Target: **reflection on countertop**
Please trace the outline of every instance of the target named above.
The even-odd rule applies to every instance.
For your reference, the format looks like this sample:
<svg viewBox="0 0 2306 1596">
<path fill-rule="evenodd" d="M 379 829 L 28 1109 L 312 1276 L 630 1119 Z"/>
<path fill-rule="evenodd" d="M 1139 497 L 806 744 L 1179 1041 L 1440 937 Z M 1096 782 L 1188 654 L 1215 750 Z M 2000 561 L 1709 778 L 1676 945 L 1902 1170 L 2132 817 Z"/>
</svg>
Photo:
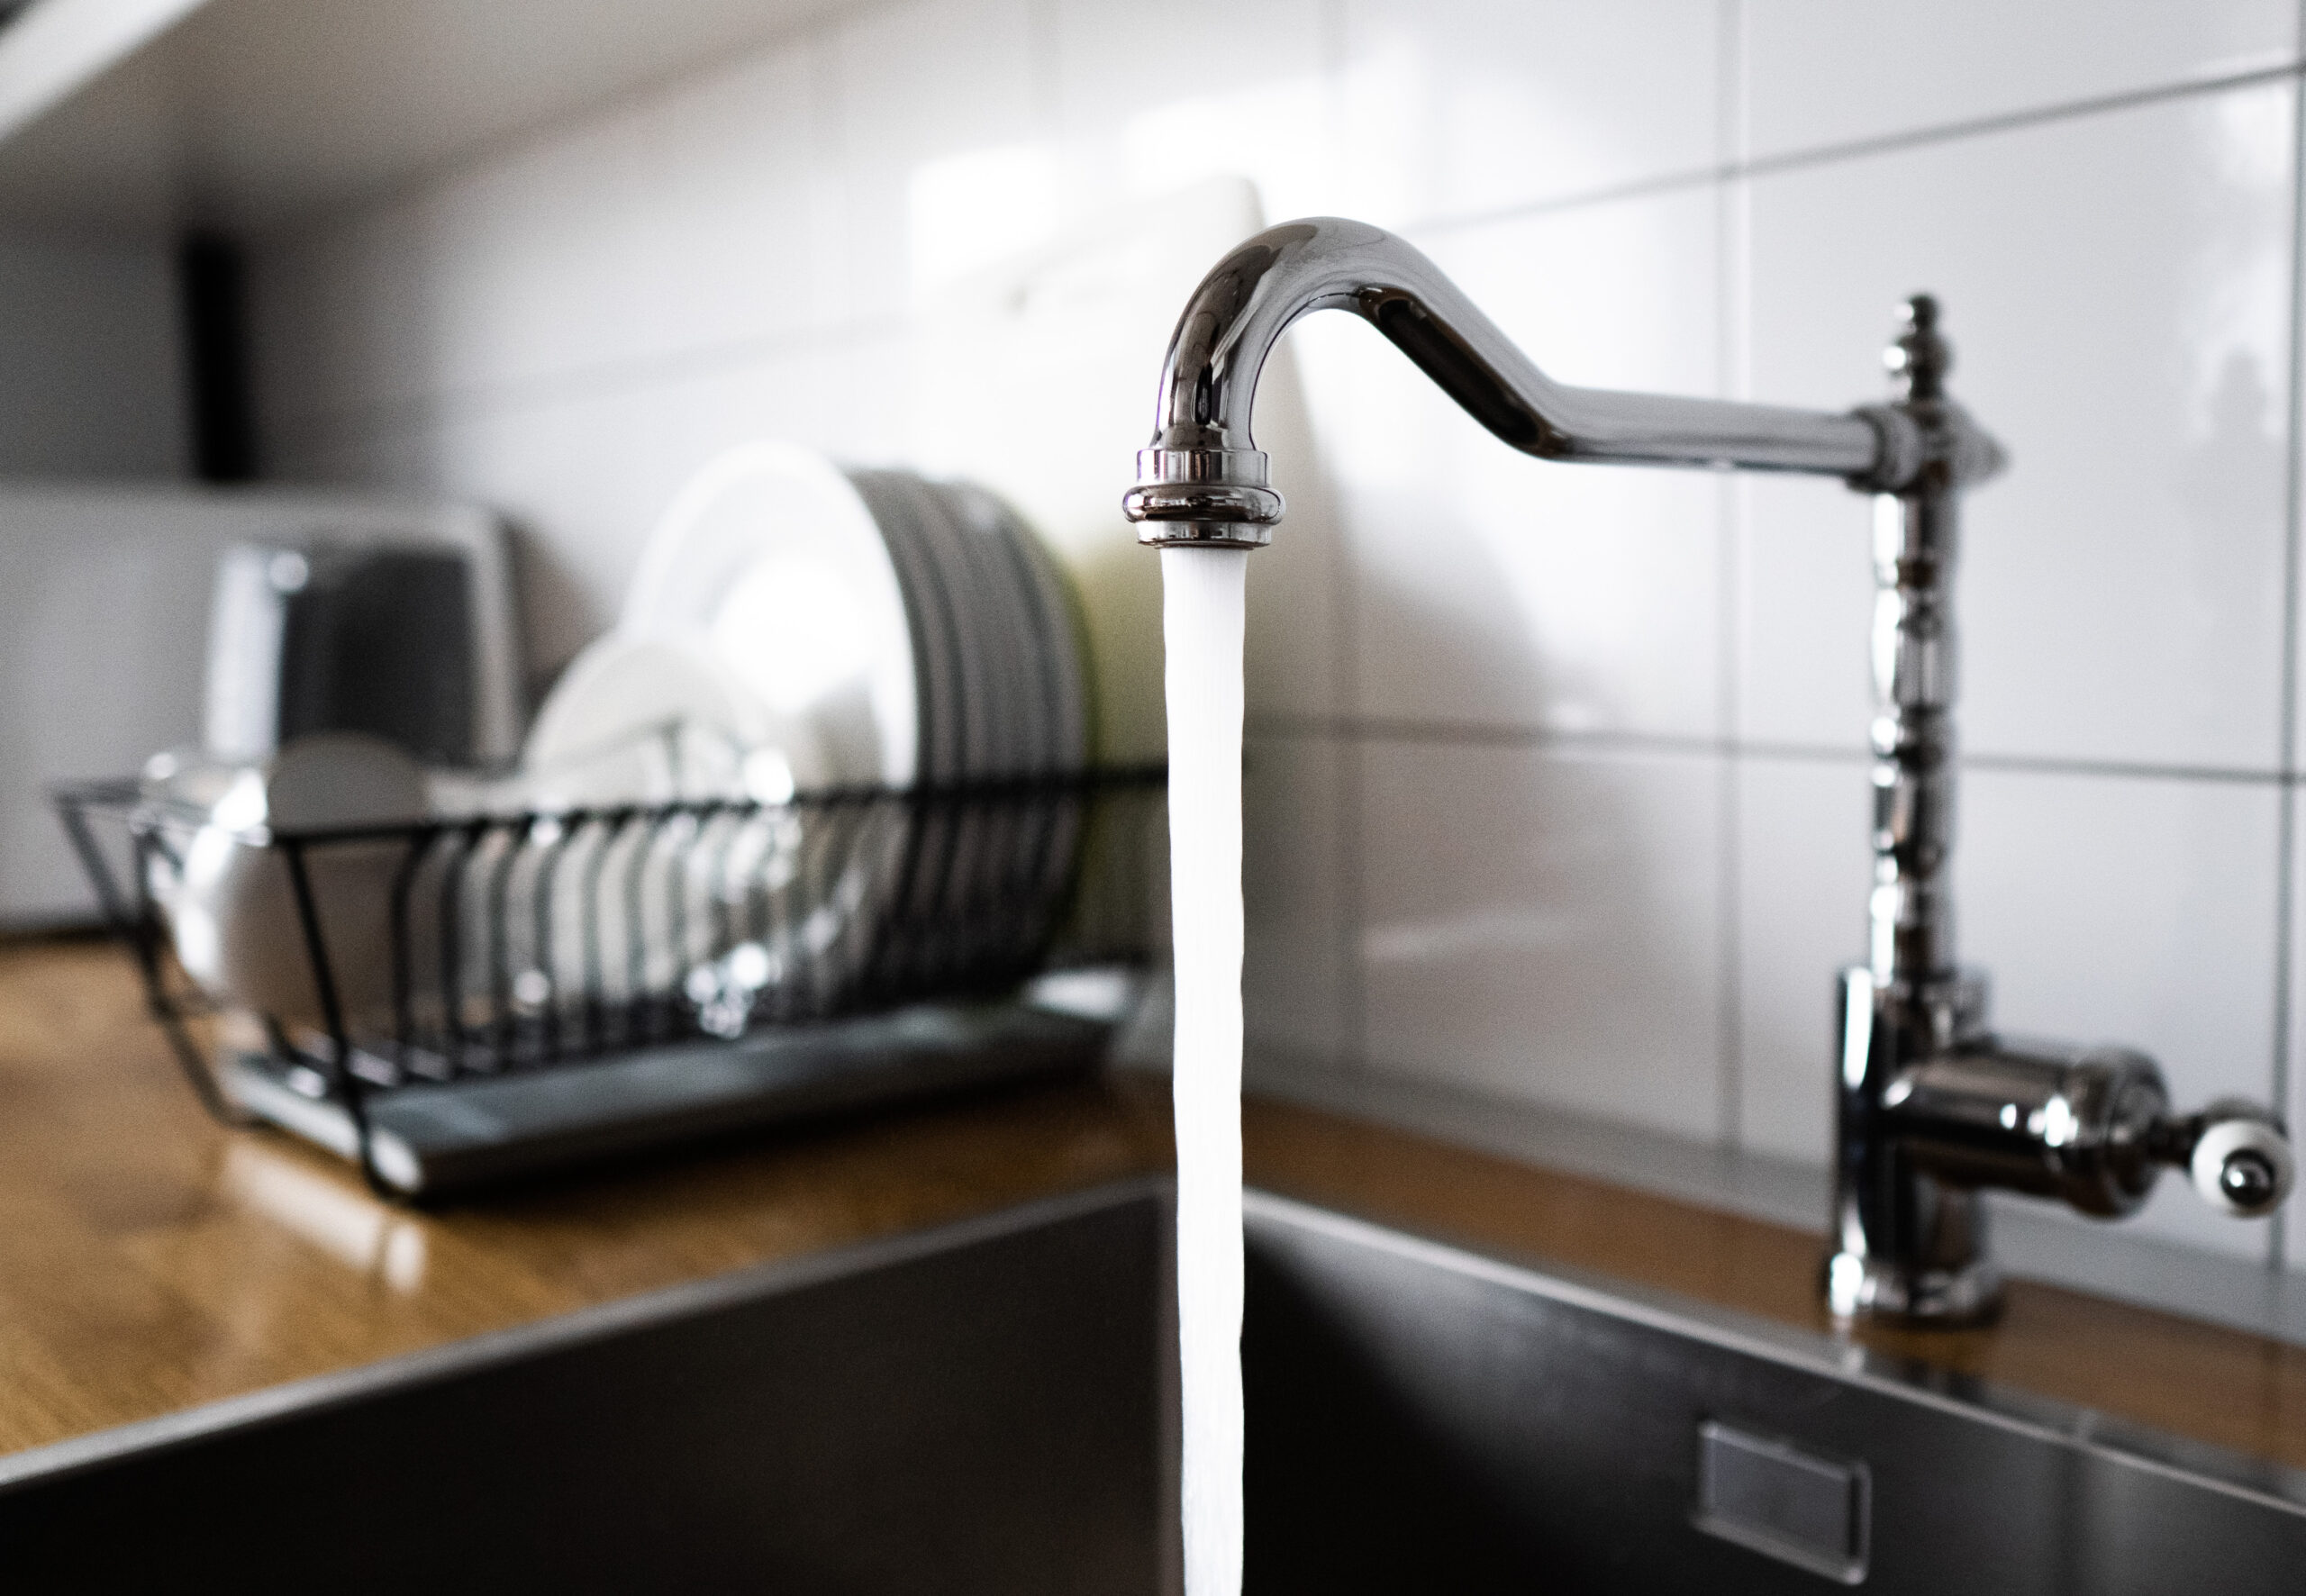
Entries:
<svg viewBox="0 0 2306 1596">
<path fill-rule="evenodd" d="M 23 942 L 0 948 L 0 1453 L 22 1448 L 720 1273 L 992 1211 L 1031 1197 L 1167 1167 L 1167 1120 L 1157 1094 L 1087 1084 L 987 1098 L 615 1169 L 431 1212 L 378 1202 L 342 1166 L 268 1131 L 229 1132 L 204 1119 L 142 1012 L 131 964 L 115 948 L 94 942 Z"/>
<path fill-rule="evenodd" d="M 423 1212 L 377 1202 L 340 1167 L 270 1134 L 224 1131 L 204 1119 L 141 1012 L 130 963 L 113 948 L 86 941 L 0 945 L 0 1453 L 31 1446 L 713 1274 L 927 1226 L 1168 1166 L 1167 1080 L 1123 1074 L 732 1144 Z M 1821 1243 L 1814 1234 L 1272 1098 L 1252 1097 L 1244 1109 L 1246 1170 L 1252 1184 L 1502 1256 L 1565 1265 L 1823 1334 L 1814 1288 Z M 1867 1330 L 1862 1339 L 1951 1393 L 1987 1381 L 2306 1468 L 2306 1348 L 2053 1286 L 2019 1282 L 1999 1328 L 1955 1334 Z"/>
</svg>

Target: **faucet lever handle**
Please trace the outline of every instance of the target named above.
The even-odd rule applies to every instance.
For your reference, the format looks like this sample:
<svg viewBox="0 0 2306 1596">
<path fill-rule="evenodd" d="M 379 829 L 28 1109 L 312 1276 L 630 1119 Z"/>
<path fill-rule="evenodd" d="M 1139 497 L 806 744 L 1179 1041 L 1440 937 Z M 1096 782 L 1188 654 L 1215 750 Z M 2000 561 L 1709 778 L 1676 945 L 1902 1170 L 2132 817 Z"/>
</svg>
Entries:
<svg viewBox="0 0 2306 1596">
<path fill-rule="evenodd" d="M 2268 1110 L 2239 1099 L 2219 1099 L 2196 1114 L 2165 1121 L 2157 1127 L 2158 1157 L 2185 1169 L 2197 1192 L 2213 1207 L 2234 1217 L 2258 1218 L 2276 1210 L 2295 1187 L 2296 1160 L 2283 1121 Z"/>
</svg>

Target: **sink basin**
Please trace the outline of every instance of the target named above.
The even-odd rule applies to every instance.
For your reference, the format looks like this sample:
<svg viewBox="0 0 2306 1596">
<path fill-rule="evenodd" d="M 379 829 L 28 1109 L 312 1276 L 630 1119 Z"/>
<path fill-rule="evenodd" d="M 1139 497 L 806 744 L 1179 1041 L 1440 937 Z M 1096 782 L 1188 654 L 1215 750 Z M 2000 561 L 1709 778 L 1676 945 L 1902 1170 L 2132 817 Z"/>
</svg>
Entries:
<svg viewBox="0 0 2306 1596">
<path fill-rule="evenodd" d="M 389 1592 L 755 1589 L 816 1592 L 1152 1592 L 1176 1588 L 1167 1189 L 1137 1182 L 846 1253 L 751 1272 L 0 1460 L 0 1559 L 13 1589 L 234 1588 Z M 1249 1214 L 1248 1585 L 1252 1591 L 1819 1591 L 1838 1583 L 1892 1592 L 2295 1591 L 2306 1568 L 2306 1480 L 2294 1474 L 2001 1394 L 1937 1391 L 1832 1342 L 1584 1279 L 1506 1265 L 1272 1197 L 1252 1195 Z"/>
</svg>

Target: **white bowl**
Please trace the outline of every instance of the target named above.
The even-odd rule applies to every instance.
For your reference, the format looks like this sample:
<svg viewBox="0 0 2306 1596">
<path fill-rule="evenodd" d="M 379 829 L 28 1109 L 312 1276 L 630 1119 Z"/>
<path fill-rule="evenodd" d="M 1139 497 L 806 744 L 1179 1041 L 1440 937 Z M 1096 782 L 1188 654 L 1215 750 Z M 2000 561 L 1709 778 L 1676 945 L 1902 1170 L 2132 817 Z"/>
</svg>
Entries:
<svg viewBox="0 0 2306 1596">
<path fill-rule="evenodd" d="M 145 793 L 160 816 L 182 817 L 177 865 L 156 857 L 150 882 L 186 974 L 218 1002 L 272 1015 L 285 1024 L 322 1025 L 325 1015 L 286 850 L 275 839 L 280 835 L 404 825 L 425 818 L 424 773 L 408 755 L 379 739 L 356 733 L 326 733 L 296 739 L 267 762 L 235 766 L 178 754 L 159 756 L 146 769 Z M 308 843 L 301 848 L 311 899 L 342 1016 L 348 1020 L 391 1005 L 390 895 L 409 844 L 401 837 Z"/>
</svg>

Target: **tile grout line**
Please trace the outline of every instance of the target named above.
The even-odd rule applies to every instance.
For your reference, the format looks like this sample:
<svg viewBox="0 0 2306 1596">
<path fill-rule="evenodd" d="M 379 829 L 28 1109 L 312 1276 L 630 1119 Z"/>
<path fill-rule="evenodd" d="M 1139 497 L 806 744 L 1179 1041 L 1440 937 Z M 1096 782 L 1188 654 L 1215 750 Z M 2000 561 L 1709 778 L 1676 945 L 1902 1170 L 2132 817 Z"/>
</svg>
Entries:
<svg viewBox="0 0 2306 1596">
<path fill-rule="evenodd" d="M 1724 473 L 1716 482 L 1716 726 L 1726 750 L 1716 765 L 1718 848 L 1717 1141 L 1732 1155 L 1743 1152 L 1745 1108 L 1742 775 L 1736 737 L 1743 723 L 1743 588 L 1745 520 L 1739 479 Z M 1743 184 L 1725 179 L 1714 186 L 1716 296 L 1716 392 L 1725 398 L 1744 398 L 1749 386 L 1747 277 L 1749 269 Z M 1741 164 L 1748 150 L 1744 0 L 1720 0 L 1717 9 L 1716 151 L 1726 168 Z"/>
<path fill-rule="evenodd" d="M 2293 59 L 2282 64 L 2213 77 L 2188 80 L 1998 113 L 1699 168 L 1686 168 L 1548 197 L 1452 214 L 1445 213 L 1404 222 L 1395 231 L 1426 235 L 1458 231 L 1700 186 L 1711 183 L 1775 175 L 2114 113 L 2296 78 L 2306 72 L 2306 59 Z"/>
<path fill-rule="evenodd" d="M 1393 717 L 1267 714 L 1251 722 L 1252 733 L 1267 738 L 1340 738 L 1366 742 L 1707 756 L 1793 763 L 1867 765 L 1873 757 L 1862 745 L 1815 744 L 1694 733 L 1654 732 L 1618 729 L 1566 730 L 1545 727 Z M 1960 762 L 1965 770 L 2093 779 L 2186 782 L 2205 784 L 2306 788 L 2306 769 L 2288 775 L 2275 769 L 2166 765 L 2059 757 L 1985 753 L 1965 755 Z"/>
<path fill-rule="evenodd" d="M 2236 785 L 2265 785 L 2285 789 L 2299 784 L 2301 776 L 2281 769 L 2256 769 L 2242 766 L 2164 765 L 2148 762 L 1986 752 L 1961 755 L 1962 769 L 2000 773 L 2065 775 L 2107 779 L 2167 780 Z"/>
<path fill-rule="evenodd" d="M 2298 650 L 2300 639 L 2300 572 L 2301 521 L 2301 396 L 2306 396 L 2306 372 L 2301 372 L 2301 318 L 2306 316 L 2306 84 L 2292 95 L 2292 211 L 2286 441 L 2282 648 L 2277 737 L 2280 766 L 2287 781 L 2277 800 L 2274 950 L 2270 1083 L 2273 1111 L 2287 1120 L 2291 1093 L 2295 903 L 2297 895 L 2297 796 L 2288 788 L 2297 780 Z M 2266 1238 L 2268 1269 L 2278 1275 L 2286 1268 L 2289 1214 L 2284 1207 L 2271 1216 Z M 2306 0 L 2300 0 L 2297 20 L 2299 46 L 2306 49 Z"/>
<path fill-rule="evenodd" d="M 1366 972 L 1363 962 L 1367 894 L 1365 800 L 1366 749 L 1360 739 L 1335 738 L 1330 764 L 1338 794 L 1338 871 L 1337 948 L 1340 988 L 1340 1066 L 1345 1073 L 1357 1078 L 1367 1072 L 1369 1050 Z M 1360 711 L 1363 687 L 1358 654 L 1361 592 L 1349 522 L 1341 494 L 1335 498 L 1337 548 L 1332 587 L 1333 623 L 1336 629 L 1336 693 L 1351 715 Z M 1324 0 L 1321 15 L 1325 111 L 1331 122 L 1332 148 L 1347 148 L 1343 139 L 1345 80 L 1350 55 L 1350 22 L 1347 0 Z"/>
</svg>

